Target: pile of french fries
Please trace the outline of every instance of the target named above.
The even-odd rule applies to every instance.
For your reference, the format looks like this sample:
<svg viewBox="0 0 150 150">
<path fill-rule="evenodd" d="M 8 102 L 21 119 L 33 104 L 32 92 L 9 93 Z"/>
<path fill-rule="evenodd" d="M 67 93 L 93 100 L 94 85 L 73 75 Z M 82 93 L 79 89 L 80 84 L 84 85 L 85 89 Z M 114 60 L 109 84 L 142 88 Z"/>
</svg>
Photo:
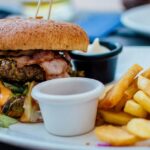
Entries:
<svg viewBox="0 0 150 150">
<path fill-rule="evenodd" d="M 98 138 L 102 141 L 106 142 L 114 146 L 121 146 L 132 145 L 136 143 L 137 142 L 145 140 L 150 139 L 150 68 L 144 71 L 142 67 L 137 64 L 135 64 L 128 70 L 118 82 L 113 85 L 108 86 L 104 94 L 100 99 L 98 108 L 97 121 L 97 126 L 95 130 L 95 133 Z"/>
</svg>

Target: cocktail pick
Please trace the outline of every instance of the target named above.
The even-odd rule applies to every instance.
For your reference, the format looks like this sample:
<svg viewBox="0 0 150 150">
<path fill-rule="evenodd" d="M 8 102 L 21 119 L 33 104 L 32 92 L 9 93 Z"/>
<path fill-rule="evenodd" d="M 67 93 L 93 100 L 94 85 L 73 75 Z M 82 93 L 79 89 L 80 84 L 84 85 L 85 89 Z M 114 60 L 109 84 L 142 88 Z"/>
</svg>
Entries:
<svg viewBox="0 0 150 150">
<path fill-rule="evenodd" d="M 43 0 L 38 0 L 38 3 L 36 11 L 35 18 L 37 18 L 39 11 L 42 1 Z"/>
<path fill-rule="evenodd" d="M 48 17 L 48 21 L 50 19 L 52 8 L 53 0 L 49 0 L 49 6 Z"/>
<path fill-rule="evenodd" d="M 49 21 L 51 14 L 52 7 L 53 1 L 53 0 L 49 0 L 49 5 L 48 18 L 47 18 Z M 38 3 L 36 11 L 35 18 L 39 17 L 38 16 L 38 15 L 40 8 L 41 4 L 43 0 L 38 0 Z"/>
</svg>

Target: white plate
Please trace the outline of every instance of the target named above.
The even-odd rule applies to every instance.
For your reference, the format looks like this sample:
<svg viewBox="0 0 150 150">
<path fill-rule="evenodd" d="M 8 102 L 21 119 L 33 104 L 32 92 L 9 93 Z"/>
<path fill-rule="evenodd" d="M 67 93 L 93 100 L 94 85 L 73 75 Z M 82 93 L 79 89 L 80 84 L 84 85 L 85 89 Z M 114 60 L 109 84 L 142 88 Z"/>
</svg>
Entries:
<svg viewBox="0 0 150 150">
<path fill-rule="evenodd" d="M 149 17 L 150 13 L 150 5 L 146 5 L 142 6 L 139 7 L 135 8 L 134 8 L 130 10 L 129 10 L 123 14 L 121 20 L 124 25 L 129 28 L 137 32 L 150 36 L 150 15 Z"/>
<path fill-rule="evenodd" d="M 23 124 L 19 123 L 17 124 L 12 126 L 8 129 L 6 129 L 0 128 L 0 141 L 23 147 L 30 148 L 40 149 L 57 150 L 96 150 L 105 149 L 105 150 L 110 149 L 112 150 L 117 148 L 109 147 L 98 147 L 96 146 L 99 141 L 95 137 L 93 132 L 89 133 L 85 135 L 73 137 L 60 137 L 54 136 L 48 133 L 45 129 L 43 125 L 44 124 Z M 123 52 L 120 56 L 118 61 L 117 72 L 117 78 L 125 72 L 129 67 L 135 63 L 139 63 L 141 65 L 146 68 L 150 66 L 149 55 L 150 57 L 150 47 L 126 47 Z M 120 148 L 117 150 L 124 149 L 122 150 L 127 150 L 134 149 L 132 150 L 140 149 L 147 150 L 150 148 L 146 147 L 137 147 L 143 145 L 143 143 L 139 143 L 136 148 L 134 147 L 128 147 Z M 144 146 L 150 145 L 150 141 L 149 143 L 148 141 L 144 143 Z M 60 116 L 61 118 L 61 113 Z"/>
</svg>

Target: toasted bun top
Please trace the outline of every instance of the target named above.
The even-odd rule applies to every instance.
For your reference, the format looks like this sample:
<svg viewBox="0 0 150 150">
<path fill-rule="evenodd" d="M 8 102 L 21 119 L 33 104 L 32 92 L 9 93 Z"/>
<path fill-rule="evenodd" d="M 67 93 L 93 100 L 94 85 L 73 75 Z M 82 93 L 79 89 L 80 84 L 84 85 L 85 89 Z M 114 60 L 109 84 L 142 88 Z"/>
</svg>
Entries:
<svg viewBox="0 0 150 150">
<path fill-rule="evenodd" d="M 69 23 L 60 23 L 52 21 L 48 21 L 43 19 L 22 19 L 18 18 L 12 19 L 1 19 L 0 22 L 0 50 L 34 50 L 38 49 L 47 50 L 81 50 L 86 51 L 88 46 L 89 42 L 88 38 L 86 34 L 79 26 Z"/>
</svg>

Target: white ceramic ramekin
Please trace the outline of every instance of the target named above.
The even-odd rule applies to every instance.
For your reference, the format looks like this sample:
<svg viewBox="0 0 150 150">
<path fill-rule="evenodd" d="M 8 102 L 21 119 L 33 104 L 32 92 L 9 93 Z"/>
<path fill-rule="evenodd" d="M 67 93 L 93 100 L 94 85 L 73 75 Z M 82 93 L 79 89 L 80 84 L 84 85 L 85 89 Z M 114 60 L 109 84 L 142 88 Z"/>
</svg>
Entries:
<svg viewBox="0 0 150 150">
<path fill-rule="evenodd" d="M 83 78 L 64 78 L 62 79 L 57 79 L 46 81 L 35 86 L 32 91 L 32 97 L 38 101 L 40 106 L 41 111 L 44 121 L 45 126 L 48 132 L 59 136 L 71 136 L 80 135 L 86 133 L 90 131 L 94 128 L 97 110 L 98 99 L 102 92 L 103 92 L 104 86 L 101 82 L 98 81 L 93 79 Z"/>
</svg>

